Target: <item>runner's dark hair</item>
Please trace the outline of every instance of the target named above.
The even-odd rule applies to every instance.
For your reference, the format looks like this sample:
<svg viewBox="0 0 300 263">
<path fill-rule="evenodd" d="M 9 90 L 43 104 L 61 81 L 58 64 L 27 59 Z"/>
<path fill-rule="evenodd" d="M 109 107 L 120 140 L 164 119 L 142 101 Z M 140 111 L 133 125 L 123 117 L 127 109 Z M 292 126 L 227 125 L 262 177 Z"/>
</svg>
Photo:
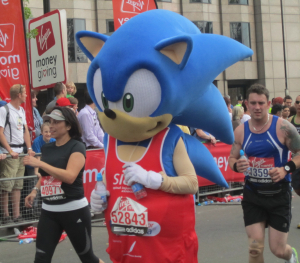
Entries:
<svg viewBox="0 0 300 263">
<path fill-rule="evenodd" d="M 268 102 L 269 100 L 269 92 L 262 84 L 256 83 L 252 85 L 251 85 L 248 90 L 247 89 L 246 96 L 247 100 L 249 100 L 249 95 L 253 93 L 255 93 L 259 95 L 265 95 L 267 99 Z"/>
<path fill-rule="evenodd" d="M 66 107 L 54 107 L 52 111 L 56 109 L 61 111 L 66 120 L 65 119 L 66 125 L 71 125 L 71 129 L 69 130 L 69 134 L 71 138 L 76 140 L 82 142 L 81 136 L 82 136 L 81 128 L 77 118 L 74 112 L 70 109 Z"/>
</svg>

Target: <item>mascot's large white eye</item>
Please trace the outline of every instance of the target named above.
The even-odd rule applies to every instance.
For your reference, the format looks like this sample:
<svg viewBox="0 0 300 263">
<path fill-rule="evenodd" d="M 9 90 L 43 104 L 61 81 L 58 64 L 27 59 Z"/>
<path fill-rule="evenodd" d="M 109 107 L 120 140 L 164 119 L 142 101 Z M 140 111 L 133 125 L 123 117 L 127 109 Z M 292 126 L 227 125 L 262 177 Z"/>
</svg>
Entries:
<svg viewBox="0 0 300 263">
<path fill-rule="evenodd" d="M 97 69 L 94 75 L 94 80 L 93 84 L 94 88 L 94 93 L 97 100 L 99 106 L 101 107 L 102 111 L 107 108 L 109 107 L 109 103 L 107 99 L 105 97 L 103 93 L 102 81 L 101 70 L 99 69 Z"/>
<path fill-rule="evenodd" d="M 159 105 L 161 101 L 161 88 L 159 83 L 157 79 L 154 74 L 150 71 L 145 69 L 141 69 L 136 71 L 132 74 L 128 80 L 124 90 L 123 97 L 121 100 L 115 103 L 110 103 L 111 109 L 116 108 L 121 111 L 125 112 L 131 116 L 136 117 L 146 117 L 152 114 L 156 110 Z"/>
</svg>

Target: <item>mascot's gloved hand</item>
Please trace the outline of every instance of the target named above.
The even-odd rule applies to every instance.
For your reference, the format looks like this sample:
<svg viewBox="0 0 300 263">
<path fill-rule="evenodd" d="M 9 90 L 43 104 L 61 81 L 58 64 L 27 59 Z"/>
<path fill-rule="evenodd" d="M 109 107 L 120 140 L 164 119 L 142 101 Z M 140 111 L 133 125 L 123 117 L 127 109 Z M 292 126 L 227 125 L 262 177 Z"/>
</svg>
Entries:
<svg viewBox="0 0 300 263">
<path fill-rule="evenodd" d="M 147 171 L 140 166 L 134 163 L 128 163 L 123 166 L 123 168 L 127 168 L 123 171 L 124 173 L 125 179 L 125 183 L 130 186 L 135 183 L 139 183 L 143 185 L 147 188 L 158 190 L 162 183 L 162 175 L 158 173 L 151 171 Z"/>
<path fill-rule="evenodd" d="M 100 212 L 104 211 L 103 208 L 103 201 L 99 195 L 95 193 L 95 190 L 93 190 L 91 194 L 90 201 L 91 209 L 95 212 Z M 106 191 L 107 198 L 110 194 L 109 191 Z"/>
</svg>

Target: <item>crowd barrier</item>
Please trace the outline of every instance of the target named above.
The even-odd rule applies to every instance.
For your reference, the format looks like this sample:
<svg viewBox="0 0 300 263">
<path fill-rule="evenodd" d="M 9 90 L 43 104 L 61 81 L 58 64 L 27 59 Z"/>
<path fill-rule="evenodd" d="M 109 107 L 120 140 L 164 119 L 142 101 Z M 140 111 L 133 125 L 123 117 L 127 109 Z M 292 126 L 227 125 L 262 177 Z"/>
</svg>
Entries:
<svg viewBox="0 0 300 263">
<path fill-rule="evenodd" d="M 229 189 L 222 188 L 203 178 L 198 176 L 199 191 L 196 196 L 205 196 L 220 193 L 224 193 L 236 190 L 242 190 L 244 179 L 244 174 L 236 173 L 230 169 L 228 161 L 230 153 L 231 146 L 218 141 L 215 147 L 209 143 L 204 145 L 206 146 L 213 156 L 218 166 L 229 185 Z M 86 197 L 90 203 L 90 196 L 96 182 L 97 174 L 103 171 L 105 166 L 105 155 L 103 149 L 92 149 L 86 151 L 86 160 L 85 169 L 83 175 L 83 184 Z M 12 226 L 33 223 L 37 222 L 40 214 L 41 206 L 41 199 L 39 195 L 37 197 L 33 207 L 29 209 L 24 206 L 24 199 L 31 191 L 38 179 L 38 175 L 31 175 L 19 178 L 9 179 L 0 179 L 0 181 L 23 179 L 24 181 L 24 187 L 21 193 L 21 198 L 20 207 L 22 215 L 25 221 L 17 224 L 13 224 Z M 116 174 L 118 181 L 122 182 L 124 179 L 122 174 Z M 8 227 L 10 225 L 0 225 L 0 229 L 4 227 Z M 12 205 L 10 201 L 10 210 Z"/>
</svg>

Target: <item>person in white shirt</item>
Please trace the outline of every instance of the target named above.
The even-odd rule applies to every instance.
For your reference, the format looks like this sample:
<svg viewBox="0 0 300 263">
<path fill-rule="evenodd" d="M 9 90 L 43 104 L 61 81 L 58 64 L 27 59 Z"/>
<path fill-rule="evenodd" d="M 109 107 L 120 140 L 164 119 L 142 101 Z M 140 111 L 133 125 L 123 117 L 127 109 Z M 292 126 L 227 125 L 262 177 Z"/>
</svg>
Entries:
<svg viewBox="0 0 300 263">
<path fill-rule="evenodd" d="M 23 151 L 24 142 L 28 150 L 28 155 L 34 156 L 35 152 L 31 148 L 31 143 L 24 110 L 20 105 L 25 102 L 27 96 L 25 86 L 19 84 L 15 84 L 10 89 L 11 102 L 5 106 L 0 108 L 0 141 L 1 145 L 0 149 L 3 153 L 10 154 L 12 158 L 7 158 L 0 162 L 0 178 L 8 178 L 23 177 L 24 175 L 25 168 L 23 164 L 23 158 L 19 157 L 19 156 Z M 1 206 L 3 218 L 2 219 L 2 224 L 7 224 L 15 222 L 15 223 L 23 221 L 22 217 L 20 215 L 20 196 L 23 185 L 23 179 L 19 180 L 13 180 L 1 181 L 0 186 L 1 193 L 0 196 L 2 201 Z M 12 203 L 12 209 L 13 221 L 10 216 L 8 207 L 9 199 L 9 194 L 10 192 Z M 9 120 L 6 125 L 7 107 L 9 112 Z"/>
</svg>

